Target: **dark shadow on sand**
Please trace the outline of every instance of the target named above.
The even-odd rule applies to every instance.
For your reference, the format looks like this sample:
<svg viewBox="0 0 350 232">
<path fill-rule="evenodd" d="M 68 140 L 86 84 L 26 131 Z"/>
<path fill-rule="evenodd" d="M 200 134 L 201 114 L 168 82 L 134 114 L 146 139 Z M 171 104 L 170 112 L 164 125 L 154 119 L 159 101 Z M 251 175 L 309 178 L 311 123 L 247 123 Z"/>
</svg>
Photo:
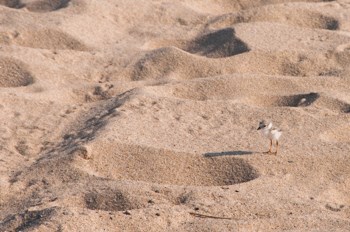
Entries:
<svg viewBox="0 0 350 232">
<path fill-rule="evenodd" d="M 239 150 L 235 151 L 230 151 L 220 152 L 216 152 L 204 153 L 203 156 L 205 157 L 209 157 L 224 156 L 231 155 L 235 156 L 246 155 L 250 155 L 254 153 L 258 153 L 259 152 L 251 151 L 246 151 Z"/>
</svg>

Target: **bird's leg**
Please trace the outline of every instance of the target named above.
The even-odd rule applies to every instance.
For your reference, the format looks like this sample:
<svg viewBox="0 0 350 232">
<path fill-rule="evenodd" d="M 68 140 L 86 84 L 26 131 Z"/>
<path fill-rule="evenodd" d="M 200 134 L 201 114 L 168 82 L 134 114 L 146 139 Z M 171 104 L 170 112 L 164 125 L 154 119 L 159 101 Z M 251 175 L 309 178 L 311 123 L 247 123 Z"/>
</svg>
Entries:
<svg viewBox="0 0 350 232">
<path fill-rule="evenodd" d="M 278 140 L 276 140 L 276 151 L 272 153 L 276 155 L 277 155 L 278 149 L 279 143 L 278 145 Z"/>
<path fill-rule="evenodd" d="M 263 153 L 270 154 L 271 153 L 272 145 L 272 139 L 270 139 L 270 146 L 268 151 L 266 152 Z"/>
</svg>

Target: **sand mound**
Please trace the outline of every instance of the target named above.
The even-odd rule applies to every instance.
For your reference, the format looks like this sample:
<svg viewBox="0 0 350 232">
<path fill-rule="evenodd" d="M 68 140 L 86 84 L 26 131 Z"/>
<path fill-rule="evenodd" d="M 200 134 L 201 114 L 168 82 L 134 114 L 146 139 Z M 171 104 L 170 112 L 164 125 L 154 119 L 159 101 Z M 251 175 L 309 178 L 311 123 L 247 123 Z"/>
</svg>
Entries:
<svg viewBox="0 0 350 232">
<path fill-rule="evenodd" d="M 10 58 L 1 57 L 0 60 L 0 66 L 1 70 L 0 75 L 0 87 L 15 87 L 26 86 L 30 84 L 34 81 L 32 76 L 23 63 L 17 60 Z"/>
<path fill-rule="evenodd" d="M 202 185 L 207 186 L 230 185 L 249 181 L 258 177 L 257 171 L 244 160 L 232 157 L 223 157 L 209 158 L 198 155 L 189 154 L 138 146 L 124 145 L 121 144 L 117 145 L 111 145 L 100 146 L 98 150 L 91 150 L 91 159 L 75 166 L 83 166 L 86 170 L 86 164 L 90 166 L 94 173 L 98 173 L 99 176 L 120 180 L 129 180 L 150 182 L 163 184 L 182 185 Z"/>
<path fill-rule="evenodd" d="M 245 43 L 235 36 L 235 32 L 233 28 L 227 28 L 201 36 L 188 44 L 185 50 L 191 53 L 201 55 L 212 58 L 226 57 L 231 56 L 245 52 L 249 51 L 248 47 Z"/>
<path fill-rule="evenodd" d="M 326 53 L 313 53 L 291 52 L 287 51 L 275 52 L 253 51 L 247 52 L 234 56 L 223 59 L 215 59 L 213 62 L 211 59 L 192 55 L 180 49 L 173 47 L 167 47 L 154 50 L 146 54 L 135 63 L 129 66 L 129 75 L 131 80 L 164 79 L 168 78 L 175 79 L 187 79 L 202 78 L 210 76 L 216 76 L 224 74 L 243 73 L 257 73 L 271 75 L 302 76 L 338 76 L 342 75 L 344 67 L 333 57 Z"/>
<path fill-rule="evenodd" d="M 20 4 L 20 0 L 0 0 L 0 5 L 2 5 L 13 8 L 17 8 Z"/>
<path fill-rule="evenodd" d="M 70 1 L 71 0 L 22 0 L 21 2 L 25 8 L 26 8 L 30 11 L 35 12 L 46 12 L 55 11 L 65 7 L 67 7 L 67 6 Z"/>
<path fill-rule="evenodd" d="M 294 26 L 303 27 L 322 29 L 332 30 L 336 30 L 339 28 L 339 24 L 338 20 L 330 16 L 325 15 L 318 12 L 314 12 L 307 9 L 302 9 L 294 8 L 290 6 L 278 5 L 273 5 L 271 6 L 261 7 L 235 13 L 219 16 L 211 21 L 208 25 L 210 27 L 215 28 L 232 26 L 232 25 L 240 23 L 261 22 L 272 22 L 286 24 Z"/>
<path fill-rule="evenodd" d="M 180 49 L 173 47 L 165 47 L 147 53 L 134 64 L 132 64 L 130 68 L 131 70 L 130 79 L 133 80 L 158 79 L 168 78 L 168 77 L 176 79 L 189 79 L 203 77 L 213 75 L 217 75 L 221 73 L 220 69 L 219 69 L 215 63 L 211 63 L 208 59 L 197 56 L 192 55 Z"/>
<path fill-rule="evenodd" d="M 71 50 L 84 51 L 88 50 L 87 46 L 81 42 L 69 35 L 61 31 L 53 29 L 45 28 L 47 29 L 35 30 L 30 30 L 26 31 L 16 32 L 16 34 L 12 36 L 8 36 L 6 33 L 2 33 L 2 38 L 0 41 L 5 44 L 12 44 L 27 47 L 45 49 L 64 49 Z"/>
<path fill-rule="evenodd" d="M 284 96 L 255 96 L 250 98 L 247 102 L 249 102 L 252 104 L 261 106 L 266 107 L 303 107 L 311 105 L 314 102 L 320 97 L 320 94 L 311 92 L 313 93 L 304 94 L 300 94 Z"/>
</svg>

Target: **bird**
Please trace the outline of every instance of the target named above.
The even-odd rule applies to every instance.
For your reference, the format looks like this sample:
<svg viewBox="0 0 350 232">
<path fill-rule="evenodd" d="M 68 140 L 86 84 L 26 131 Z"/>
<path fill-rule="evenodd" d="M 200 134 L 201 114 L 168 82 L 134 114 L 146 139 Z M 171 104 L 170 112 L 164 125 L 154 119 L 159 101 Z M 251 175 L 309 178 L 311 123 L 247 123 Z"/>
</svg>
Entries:
<svg viewBox="0 0 350 232">
<path fill-rule="evenodd" d="M 265 120 L 263 120 L 259 122 L 259 126 L 257 129 L 257 130 L 261 130 L 262 134 L 270 140 L 270 147 L 268 151 L 264 153 L 277 155 L 279 143 L 278 142 L 282 134 L 282 130 L 274 126 L 273 126 L 272 122 L 270 122 L 267 124 Z M 272 148 L 273 142 L 274 140 L 276 144 L 276 151 L 274 152 L 272 152 Z"/>
</svg>

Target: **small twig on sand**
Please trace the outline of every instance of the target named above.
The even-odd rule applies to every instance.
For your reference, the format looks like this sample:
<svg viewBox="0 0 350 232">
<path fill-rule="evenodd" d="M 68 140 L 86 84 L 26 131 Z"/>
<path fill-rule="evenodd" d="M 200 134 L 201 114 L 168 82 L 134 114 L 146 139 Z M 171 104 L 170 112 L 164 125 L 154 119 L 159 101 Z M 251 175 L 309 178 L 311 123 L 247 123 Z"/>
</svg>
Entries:
<svg viewBox="0 0 350 232">
<path fill-rule="evenodd" d="M 204 218 L 209 218 L 218 219 L 222 219 L 233 220 L 233 218 L 224 217 L 220 217 L 208 215 L 206 215 L 198 213 L 190 212 L 190 215 L 197 217 Z"/>
</svg>

